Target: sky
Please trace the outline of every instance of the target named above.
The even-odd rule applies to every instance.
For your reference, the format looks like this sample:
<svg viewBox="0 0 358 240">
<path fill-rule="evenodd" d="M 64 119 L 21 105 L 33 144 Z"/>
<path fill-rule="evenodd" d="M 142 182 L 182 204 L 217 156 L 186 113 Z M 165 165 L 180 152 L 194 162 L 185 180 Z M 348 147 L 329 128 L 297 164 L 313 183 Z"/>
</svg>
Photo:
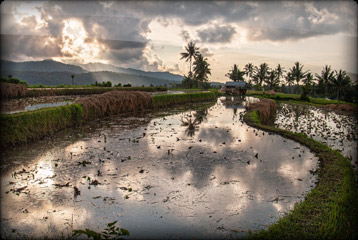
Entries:
<svg viewBox="0 0 358 240">
<path fill-rule="evenodd" d="M 91 1 L 5 1 L 1 3 L 1 59 L 15 61 L 34 61 L 50 59 L 66 63 L 77 63 L 82 64 L 97 62 L 148 71 L 166 71 L 183 75 L 189 72 L 189 63 L 180 59 L 180 54 L 189 41 L 193 41 L 210 64 L 211 72 L 210 81 L 224 82 L 230 80 L 225 76 L 236 63 L 242 71 L 247 62 L 257 66 L 265 61 L 271 69 L 280 64 L 288 71 L 297 60 L 304 65 L 304 70 L 319 73 L 325 65 L 330 65 L 336 70 L 340 69 L 357 74 L 357 3 L 353 1 L 308 1 L 304 2 L 286 1 Z"/>
</svg>

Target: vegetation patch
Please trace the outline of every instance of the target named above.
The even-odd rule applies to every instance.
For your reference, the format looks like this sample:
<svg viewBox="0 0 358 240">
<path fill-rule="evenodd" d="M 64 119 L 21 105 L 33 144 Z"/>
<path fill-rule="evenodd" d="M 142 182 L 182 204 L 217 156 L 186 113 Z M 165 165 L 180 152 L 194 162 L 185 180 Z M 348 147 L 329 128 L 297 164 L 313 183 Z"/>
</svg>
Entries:
<svg viewBox="0 0 358 240">
<path fill-rule="evenodd" d="M 276 110 L 276 106 L 277 108 L 275 101 L 274 101 L 270 99 L 262 99 L 261 101 L 256 103 L 251 104 L 246 108 L 249 110 L 257 110 L 258 114 L 258 118 L 260 121 L 261 122 L 267 124 L 272 122 L 274 118 Z"/>
<path fill-rule="evenodd" d="M 83 88 L 60 88 L 38 89 L 29 89 L 24 97 L 28 97 L 49 96 L 74 95 L 84 95 L 101 94 L 107 92 L 116 90 L 121 91 L 143 91 L 148 92 L 163 91 L 167 91 L 167 87 L 87 87 Z"/>
<path fill-rule="evenodd" d="M 0 96 L 1 100 L 24 97 L 25 96 L 27 92 L 26 85 L 22 84 L 18 84 L 12 83 L 3 82 L 1 83 L 0 84 Z"/>
<path fill-rule="evenodd" d="M 71 104 L 71 105 L 42 109 L 35 111 L 13 114 L 1 114 L 0 117 L 1 141 L 1 147 L 23 143 L 35 140 L 54 133 L 58 131 L 72 126 L 79 125 L 83 119 L 83 109 L 81 105 L 77 104 Z"/>
<path fill-rule="evenodd" d="M 152 96 L 152 103 L 154 108 L 159 108 L 171 106 L 180 104 L 210 100 L 216 98 L 218 92 L 212 91 L 208 92 L 199 92 L 183 94 L 174 94 L 158 95 Z"/>
<path fill-rule="evenodd" d="M 356 229 L 358 229 L 358 200 L 357 183 L 355 180 L 354 172 L 349 160 L 343 156 L 340 152 L 332 150 L 326 145 L 312 139 L 301 133 L 296 133 L 261 124 L 258 110 L 250 110 L 244 116 L 244 121 L 250 126 L 278 134 L 282 136 L 293 140 L 307 147 L 319 157 L 318 182 L 316 186 L 306 197 L 304 201 L 295 205 L 294 210 L 267 229 L 260 231 L 249 236 L 248 238 L 281 239 L 354 239 L 358 237 Z"/>
</svg>

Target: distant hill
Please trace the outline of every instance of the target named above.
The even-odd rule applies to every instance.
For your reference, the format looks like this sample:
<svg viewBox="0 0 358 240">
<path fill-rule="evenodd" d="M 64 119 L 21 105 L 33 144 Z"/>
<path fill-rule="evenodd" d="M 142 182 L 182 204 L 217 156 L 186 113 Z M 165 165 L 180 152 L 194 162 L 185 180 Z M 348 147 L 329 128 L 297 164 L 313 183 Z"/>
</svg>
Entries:
<svg viewBox="0 0 358 240">
<path fill-rule="evenodd" d="M 171 72 L 148 72 L 136 69 L 128 68 L 124 68 L 108 64 L 98 63 L 89 63 L 87 64 L 81 64 L 77 65 L 79 66 L 86 70 L 91 72 L 96 71 L 110 71 L 122 73 L 131 74 L 142 76 L 144 76 L 161 79 L 172 81 L 182 81 L 184 77 L 180 75 L 169 73 Z"/>
<path fill-rule="evenodd" d="M 118 73 L 106 71 L 99 72 L 89 72 L 85 73 L 75 74 L 74 80 L 76 85 L 88 85 L 93 84 L 97 81 L 98 82 L 102 82 L 111 81 L 113 85 L 118 83 L 125 84 L 130 83 L 134 86 L 150 86 L 151 84 L 155 86 L 164 85 L 170 86 L 171 83 L 180 83 L 180 81 L 177 82 L 143 76 L 122 73 Z M 62 71 L 54 72 L 25 71 L 5 71 L 1 70 L 1 76 L 7 76 L 10 74 L 15 78 L 25 81 L 30 85 L 36 85 L 40 84 L 52 86 L 61 85 L 61 84 L 68 85 L 72 85 L 72 80 L 71 76 L 72 72 L 66 72 Z"/>
<path fill-rule="evenodd" d="M 51 60 L 36 61 L 20 62 L 16 62 L 1 60 L 0 62 L 0 66 L 2 71 L 25 71 L 46 72 L 69 72 L 77 74 L 87 72 L 87 71 L 78 66 L 63 63 Z"/>
</svg>

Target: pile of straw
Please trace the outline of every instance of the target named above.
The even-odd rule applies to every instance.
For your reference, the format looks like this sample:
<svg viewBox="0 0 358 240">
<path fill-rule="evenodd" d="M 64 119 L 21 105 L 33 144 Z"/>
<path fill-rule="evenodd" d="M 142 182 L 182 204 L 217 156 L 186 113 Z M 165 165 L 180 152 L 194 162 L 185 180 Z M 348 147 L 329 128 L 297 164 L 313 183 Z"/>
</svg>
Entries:
<svg viewBox="0 0 358 240">
<path fill-rule="evenodd" d="M 260 102 L 254 103 L 247 106 L 247 110 L 258 110 L 261 123 L 266 124 L 272 122 L 274 118 L 276 111 L 276 104 L 274 100 L 268 99 L 261 99 Z"/>
<path fill-rule="evenodd" d="M 114 91 L 108 92 L 102 94 L 85 97 L 79 99 L 75 102 L 82 105 L 84 110 L 84 117 L 87 119 L 91 119 L 104 116 L 108 116 L 126 112 L 136 112 L 151 107 L 152 103 L 152 99 L 150 94 L 148 93 L 136 91 L 118 91 Z"/>
<path fill-rule="evenodd" d="M 332 110 L 340 112 L 350 113 L 353 114 L 357 112 L 357 107 L 352 106 L 347 104 L 328 104 L 323 107 L 330 109 L 331 110 Z"/>
<path fill-rule="evenodd" d="M 1 83 L 0 86 L 0 95 L 1 99 L 5 99 L 18 98 L 25 96 L 27 90 L 25 85 L 23 84 L 4 83 Z"/>
</svg>

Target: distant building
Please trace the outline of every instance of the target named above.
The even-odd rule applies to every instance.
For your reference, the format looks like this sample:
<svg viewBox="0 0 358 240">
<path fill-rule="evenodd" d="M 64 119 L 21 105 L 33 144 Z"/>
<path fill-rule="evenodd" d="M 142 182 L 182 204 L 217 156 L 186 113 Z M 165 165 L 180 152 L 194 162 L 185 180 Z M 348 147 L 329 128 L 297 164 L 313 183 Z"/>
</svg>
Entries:
<svg viewBox="0 0 358 240">
<path fill-rule="evenodd" d="M 245 95 L 247 91 L 247 83 L 244 81 L 235 82 L 231 81 L 229 81 L 225 83 L 225 84 L 221 89 L 221 91 L 226 93 L 227 94 L 232 95 L 236 95 L 245 96 Z"/>
</svg>

